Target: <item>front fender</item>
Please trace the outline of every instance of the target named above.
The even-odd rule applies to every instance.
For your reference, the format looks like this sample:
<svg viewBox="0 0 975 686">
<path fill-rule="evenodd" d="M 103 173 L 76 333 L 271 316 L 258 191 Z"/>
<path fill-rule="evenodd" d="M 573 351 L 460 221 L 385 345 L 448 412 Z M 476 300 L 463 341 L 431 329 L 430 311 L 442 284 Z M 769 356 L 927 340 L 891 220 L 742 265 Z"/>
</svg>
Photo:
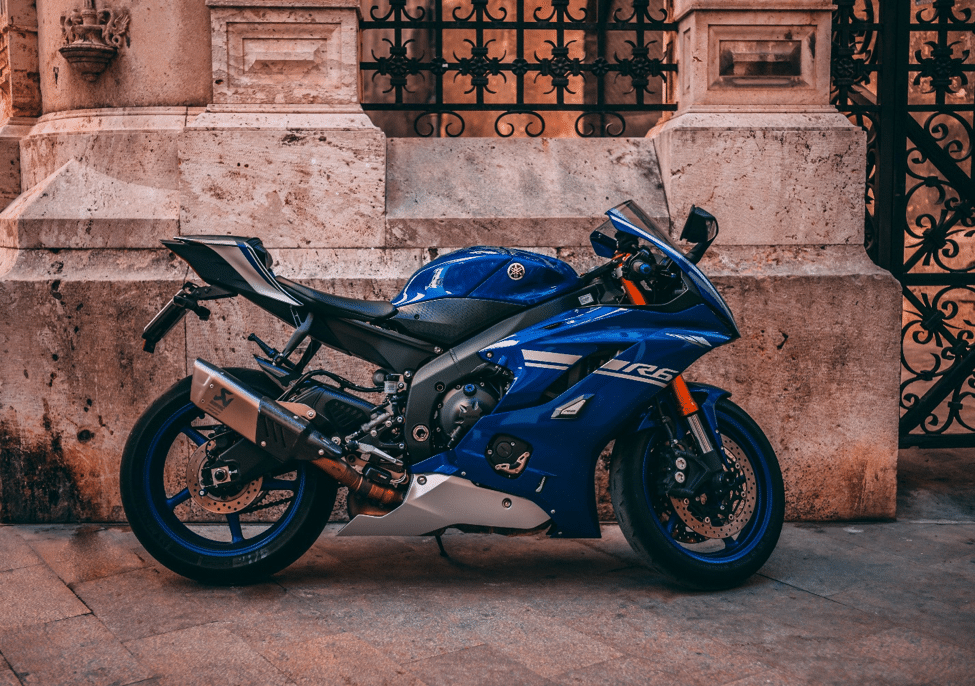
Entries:
<svg viewBox="0 0 975 686">
<path fill-rule="evenodd" d="M 716 405 L 719 400 L 732 396 L 729 391 L 711 385 L 695 383 L 688 383 L 688 387 L 694 400 L 700 407 L 706 419 L 714 444 L 720 448 L 721 440 L 717 428 Z M 658 427 L 660 423 L 654 411 L 648 409 L 641 417 L 634 433 L 638 433 L 644 430 Z M 661 398 L 664 394 L 660 394 L 657 398 Z"/>
</svg>

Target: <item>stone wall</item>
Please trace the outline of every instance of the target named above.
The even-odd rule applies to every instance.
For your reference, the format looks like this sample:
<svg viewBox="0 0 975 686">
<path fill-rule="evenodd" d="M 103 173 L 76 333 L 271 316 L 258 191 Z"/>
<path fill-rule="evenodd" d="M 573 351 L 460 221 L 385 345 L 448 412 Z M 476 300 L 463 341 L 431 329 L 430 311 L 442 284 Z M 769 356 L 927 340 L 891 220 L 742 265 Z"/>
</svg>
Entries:
<svg viewBox="0 0 975 686">
<path fill-rule="evenodd" d="M 339 294 L 363 298 L 391 298 L 415 269 L 445 250 L 478 243 L 525 247 L 561 257 L 583 271 L 595 263 L 587 239 L 607 208 L 632 196 L 663 221 L 680 221 L 694 202 L 717 214 L 723 233 L 704 264 L 740 319 L 744 338 L 692 366 L 688 377 L 726 385 L 766 429 L 785 469 L 789 518 L 824 519 L 894 516 L 899 306 L 897 283 L 868 262 L 861 247 L 863 136 L 834 112 L 799 98 L 776 111 L 733 112 L 690 87 L 679 114 L 642 140 L 510 139 L 421 140 L 387 139 L 361 111 L 349 69 L 356 69 L 355 4 L 342 0 L 146 0 L 131 3 L 128 41 L 93 83 L 60 55 L 59 16 L 82 1 L 40 0 L 35 21 L 41 98 L 32 100 L 28 87 L 8 91 L 8 112 L 21 112 L 0 131 L 0 153 L 7 155 L 19 185 L 0 217 L 0 403 L 0 521 L 120 520 L 117 467 L 126 436 L 141 411 L 200 356 L 221 365 L 249 364 L 252 346 L 243 339 L 252 331 L 278 345 L 288 332 L 251 304 L 237 300 L 215 302 L 210 323 L 190 317 L 150 355 L 141 352 L 140 329 L 190 274 L 157 241 L 178 233 L 228 233 L 261 236 L 274 254 L 278 273 Z M 323 364 L 360 380 L 371 370 L 337 353 L 323 352 Z M 688 45 L 707 11 L 678 8 Z M 738 15 L 716 17 L 727 24 L 743 21 L 748 2 L 734 1 Z M 822 28 L 823 2 L 805 2 L 819 14 L 801 24 Z M 237 41 L 229 25 L 253 42 Z"/>
</svg>

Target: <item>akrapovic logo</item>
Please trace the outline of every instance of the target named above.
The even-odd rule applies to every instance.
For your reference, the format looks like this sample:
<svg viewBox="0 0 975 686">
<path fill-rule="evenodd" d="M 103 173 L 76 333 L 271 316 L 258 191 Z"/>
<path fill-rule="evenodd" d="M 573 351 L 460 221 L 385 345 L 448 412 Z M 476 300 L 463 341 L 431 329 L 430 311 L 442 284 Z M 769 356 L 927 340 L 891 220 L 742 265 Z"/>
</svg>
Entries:
<svg viewBox="0 0 975 686">
<path fill-rule="evenodd" d="M 593 373 L 597 374 L 616 377 L 663 387 L 670 383 L 680 371 L 642 363 L 634 363 L 615 359 L 608 362 Z"/>
<path fill-rule="evenodd" d="M 219 394 L 215 394 L 208 404 L 208 408 L 216 417 L 224 410 L 233 402 L 234 396 L 228 389 L 221 389 Z"/>
</svg>

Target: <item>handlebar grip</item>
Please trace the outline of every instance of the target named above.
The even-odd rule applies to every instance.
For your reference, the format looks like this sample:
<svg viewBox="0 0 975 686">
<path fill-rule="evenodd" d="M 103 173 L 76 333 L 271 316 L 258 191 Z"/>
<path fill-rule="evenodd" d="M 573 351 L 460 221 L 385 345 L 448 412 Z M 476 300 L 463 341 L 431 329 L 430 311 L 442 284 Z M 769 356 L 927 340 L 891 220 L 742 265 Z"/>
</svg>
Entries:
<svg viewBox="0 0 975 686">
<path fill-rule="evenodd" d="M 646 276 L 651 276 L 653 273 L 653 266 L 642 261 L 638 260 L 634 260 L 631 264 L 631 269 L 635 272 L 641 275 Z"/>
</svg>

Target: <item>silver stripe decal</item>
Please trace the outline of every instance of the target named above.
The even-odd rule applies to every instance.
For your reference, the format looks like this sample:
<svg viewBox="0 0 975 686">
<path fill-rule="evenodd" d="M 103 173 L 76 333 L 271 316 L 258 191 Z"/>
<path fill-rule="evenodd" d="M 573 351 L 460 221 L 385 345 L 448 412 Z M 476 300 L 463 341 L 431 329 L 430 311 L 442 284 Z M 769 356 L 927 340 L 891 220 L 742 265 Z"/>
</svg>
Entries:
<svg viewBox="0 0 975 686">
<path fill-rule="evenodd" d="M 525 349 L 523 353 L 525 360 L 529 360 L 533 361 L 559 364 L 568 366 L 573 364 L 579 360 L 582 356 L 576 355 L 564 354 L 530 350 Z"/>
<path fill-rule="evenodd" d="M 538 363 L 526 362 L 525 367 L 532 367 L 550 369 L 565 371 L 569 370 L 567 366 L 561 366 L 548 364 Z"/>
<path fill-rule="evenodd" d="M 604 369 L 612 371 L 617 371 L 621 369 L 626 366 L 629 362 L 617 359 L 612 359 L 603 365 L 600 369 Z"/>
<path fill-rule="evenodd" d="M 220 245 L 204 244 L 219 255 L 246 280 L 256 293 L 295 306 L 301 305 L 301 303 L 289 295 L 279 286 L 275 283 L 276 289 L 268 282 L 269 278 L 273 283 L 273 278 L 268 273 L 267 278 L 258 272 L 243 253 L 244 248 L 237 245 Z"/>
<path fill-rule="evenodd" d="M 594 374 L 604 375 L 646 383 L 662 387 L 667 387 L 667 383 L 639 376 L 615 373 L 599 369 L 594 372 Z"/>
</svg>

